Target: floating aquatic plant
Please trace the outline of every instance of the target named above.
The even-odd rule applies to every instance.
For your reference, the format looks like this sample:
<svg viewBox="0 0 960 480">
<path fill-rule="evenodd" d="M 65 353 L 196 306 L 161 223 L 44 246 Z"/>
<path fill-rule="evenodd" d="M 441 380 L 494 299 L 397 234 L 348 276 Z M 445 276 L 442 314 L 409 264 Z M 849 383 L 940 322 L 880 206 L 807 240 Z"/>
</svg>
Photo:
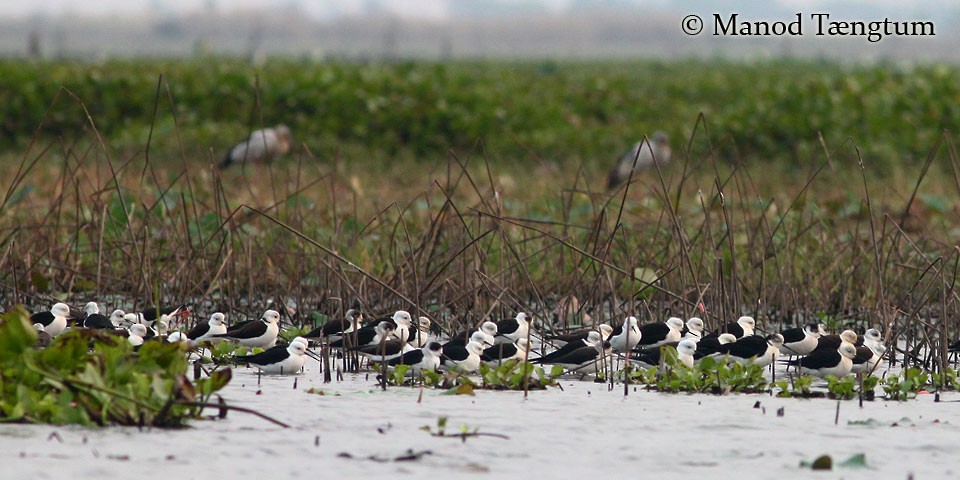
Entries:
<svg viewBox="0 0 960 480">
<path fill-rule="evenodd" d="M 556 385 L 557 378 L 562 375 L 564 370 L 562 366 L 554 366 L 548 373 L 540 366 L 515 360 L 509 360 L 498 366 L 481 365 L 479 369 L 480 383 L 475 382 L 471 377 L 453 372 L 443 374 L 427 370 L 423 371 L 421 376 L 412 379 L 407 374 L 410 367 L 406 365 L 397 365 L 388 373 L 387 380 L 389 385 L 418 385 L 422 382 L 423 386 L 444 388 L 451 394 L 472 394 L 474 389 L 505 390 L 524 390 L 526 381 L 526 388 L 536 390 L 543 390 L 550 386 Z"/>
<path fill-rule="evenodd" d="M 448 433 L 446 429 L 448 421 L 448 417 L 442 416 L 437 418 L 437 428 L 433 429 L 428 425 L 419 428 L 434 437 L 455 438 L 460 438 L 465 443 L 468 437 L 473 437 L 484 436 L 505 439 L 510 439 L 505 435 L 494 433 L 485 433 L 479 432 L 479 428 L 472 428 L 465 424 L 461 424 L 459 433 Z"/>
<path fill-rule="evenodd" d="M 48 348 L 34 349 L 37 333 L 28 323 L 26 311 L 16 309 L 1 316 L 0 333 L 0 414 L 4 422 L 79 424 L 88 426 L 125 425 L 176 427 L 184 425 L 188 419 L 197 418 L 213 394 L 224 387 L 231 379 L 231 370 L 223 369 L 193 383 L 186 376 L 187 362 L 182 345 L 160 342 L 147 342 L 135 353 L 126 338 L 91 330 L 74 330 L 56 337 Z"/>
<path fill-rule="evenodd" d="M 857 393 L 856 389 L 857 381 L 856 377 L 850 376 L 839 378 L 833 375 L 826 375 L 827 387 L 829 393 L 832 398 L 844 400 L 848 400 L 856 397 Z"/>
<path fill-rule="evenodd" d="M 956 391 L 960 386 L 960 381 L 958 381 L 958 370 L 948 367 L 939 372 L 935 372 L 931 374 L 932 382 L 939 390 L 949 390 Z"/>
<path fill-rule="evenodd" d="M 892 375 L 884 380 L 883 389 L 888 400 L 892 400 L 903 401 L 915 397 L 917 393 L 924 389 L 930 377 L 928 373 L 918 368 L 907 368 L 898 375 Z"/>
<path fill-rule="evenodd" d="M 556 384 L 556 378 L 563 374 L 563 366 L 555 365 L 548 374 L 541 366 L 515 360 L 509 360 L 496 367 L 481 364 L 480 373 L 482 380 L 481 388 L 501 390 L 524 390 L 525 384 L 530 389 L 543 389 Z"/>
<path fill-rule="evenodd" d="M 776 396 L 783 397 L 808 397 L 812 396 L 811 389 L 814 377 L 801 375 L 788 381 L 780 381 L 774 382 L 773 386 L 779 390 Z"/>
<path fill-rule="evenodd" d="M 721 358 L 705 357 L 691 368 L 681 365 L 677 359 L 676 352 L 671 349 L 664 349 L 665 355 L 662 368 L 642 369 L 631 375 L 631 380 L 662 392 L 713 393 L 720 394 L 733 392 L 746 393 L 755 393 L 765 391 L 768 386 L 763 374 L 763 368 L 756 365 L 736 362 L 730 363 Z"/>
</svg>

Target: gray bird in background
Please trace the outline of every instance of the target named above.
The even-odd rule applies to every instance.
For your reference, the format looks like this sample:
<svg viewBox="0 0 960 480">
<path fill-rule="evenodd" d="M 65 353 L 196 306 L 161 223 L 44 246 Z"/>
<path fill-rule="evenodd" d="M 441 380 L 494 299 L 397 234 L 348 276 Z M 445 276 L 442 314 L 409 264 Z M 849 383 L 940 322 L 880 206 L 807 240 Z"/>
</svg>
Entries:
<svg viewBox="0 0 960 480">
<path fill-rule="evenodd" d="M 638 142 L 620 158 L 618 162 L 610 172 L 608 178 L 608 189 L 612 189 L 624 182 L 630 177 L 631 169 L 637 172 L 654 167 L 655 162 L 662 166 L 669 162 L 671 155 L 671 151 L 666 133 L 657 130 L 649 139 L 649 146 L 643 141 Z"/>
<path fill-rule="evenodd" d="M 291 148 L 293 142 L 289 128 L 282 124 L 275 127 L 253 131 L 248 139 L 231 148 L 219 166 L 222 169 L 236 163 L 255 162 L 263 162 L 272 160 L 286 154 Z"/>
</svg>

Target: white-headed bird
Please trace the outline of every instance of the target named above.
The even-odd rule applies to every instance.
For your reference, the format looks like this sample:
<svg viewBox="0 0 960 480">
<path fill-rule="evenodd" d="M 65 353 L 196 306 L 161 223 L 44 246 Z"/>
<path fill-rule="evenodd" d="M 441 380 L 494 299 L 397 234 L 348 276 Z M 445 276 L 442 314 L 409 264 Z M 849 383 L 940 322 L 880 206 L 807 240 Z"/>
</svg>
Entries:
<svg viewBox="0 0 960 480">
<path fill-rule="evenodd" d="M 282 124 L 272 128 L 266 128 L 253 131 L 248 139 L 231 148 L 220 164 L 221 169 L 226 168 L 232 164 L 252 162 L 268 162 L 289 152 L 293 144 L 290 129 Z"/>
<path fill-rule="evenodd" d="M 608 176 L 608 189 L 612 189 L 629 179 L 632 171 L 637 172 L 651 168 L 658 164 L 662 166 L 669 162 L 671 155 L 671 151 L 666 133 L 657 130 L 647 142 L 643 141 L 638 142 L 624 154 L 610 172 Z"/>
</svg>

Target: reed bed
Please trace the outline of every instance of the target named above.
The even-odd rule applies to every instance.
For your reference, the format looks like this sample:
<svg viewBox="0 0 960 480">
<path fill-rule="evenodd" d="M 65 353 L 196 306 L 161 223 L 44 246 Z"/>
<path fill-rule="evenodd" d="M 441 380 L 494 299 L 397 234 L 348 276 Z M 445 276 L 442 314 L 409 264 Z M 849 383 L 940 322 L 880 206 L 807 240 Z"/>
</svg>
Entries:
<svg viewBox="0 0 960 480">
<path fill-rule="evenodd" d="M 152 143 L 175 144 L 182 135 L 175 113 L 175 99 L 161 77 L 155 94 L 154 122 L 173 123 L 175 128 L 150 132 L 142 148 L 115 147 L 102 134 L 82 99 L 63 89 L 53 102 L 67 102 L 83 114 L 86 134 L 70 142 L 37 134 L 27 148 L 7 155 L 0 182 L 0 282 L 3 305 L 24 304 L 39 311 L 58 298 L 76 303 L 91 299 L 134 308 L 149 304 L 186 302 L 203 313 L 220 309 L 238 318 L 257 315 L 270 303 L 283 303 L 287 323 L 309 325 L 356 307 L 378 314 L 400 309 L 431 317 L 446 332 L 522 310 L 532 314 L 540 331 L 556 331 L 604 322 L 618 323 L 628 314 L 650 322 L 670 315 L 703 317 L 709 329 L 745 313 L 756 317 L 761 328 L 771 331 L 813 320 L 839 327 L 881 327 L 888 339 L 905 347 L 909 361 L 937 370 L 948 363 L 947 344 L 958 337 L 957 296 L 960 161 L 949 133 L 940 135 L 922 164 L 874 167 L 852 140 L 833 146 L 820 138 L 821 150 L 794 166 L 736 155 L 737 138 L 711 136 L 706 115 L 692 120 L 692 134 L 676 144 L 674 162 L 653 171 L 637 173 L 626 186 L 610 192 L 601 187 L 606 167 L 538 157 L 502 158 L 486 153 L 483 143 L 440 156 L 409 159 L 366 158 L 351 151 L 320 158 L 303 144 L 292 157 L 268 165 L 256 164 L 220 171 L 215 166 L 219 153 L 212 145 L 204 159 L 186 154 L 184 148 L 153 150 Z"/>
</svg>

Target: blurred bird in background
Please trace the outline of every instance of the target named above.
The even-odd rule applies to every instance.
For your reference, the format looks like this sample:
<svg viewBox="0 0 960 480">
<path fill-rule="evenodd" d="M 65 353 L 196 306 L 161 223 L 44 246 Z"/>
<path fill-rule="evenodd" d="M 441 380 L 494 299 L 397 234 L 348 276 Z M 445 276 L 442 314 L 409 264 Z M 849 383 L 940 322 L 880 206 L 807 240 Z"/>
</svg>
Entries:
<svg viewBox="0 0 960 480">
<path fill-rule="evenodd" d="M 287 126 L 280 124 L 275 127 L 262 129 L 253 131 L 248 139 L 231 148 L 220 164 L 221 170 L 234 164 L 250 162 L 268 162 L 289 152 L 293 143 L 290 130 Z"/>
<path fill-rule="evenodd" d="M 631 149 L 624 153 L 618 162 L 610 172 L 608 176 L 608 189 L 612 189 L 624 182 L 631 176 L 631 170 L 637 172 L 651 168 L 658 164 L 662 166 L 669 162 L 671 155 L 671 151 L 666 133 L 657 130 L 648 140 L 649 146 L 642 140 L 633 145 Z"/>
</svg>

